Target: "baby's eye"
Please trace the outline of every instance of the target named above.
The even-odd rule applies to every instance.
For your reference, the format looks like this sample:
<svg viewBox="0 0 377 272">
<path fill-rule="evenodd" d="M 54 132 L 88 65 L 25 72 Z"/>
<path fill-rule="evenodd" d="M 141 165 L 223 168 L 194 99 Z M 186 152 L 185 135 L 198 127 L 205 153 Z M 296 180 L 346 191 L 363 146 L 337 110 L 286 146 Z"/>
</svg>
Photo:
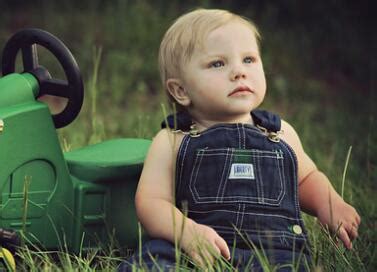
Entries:
<svg viewBox="0 0 377 272">
<path fill-rule="evenodd" d="M 209 64 L 209 67 L 212 68 L 218 68 L 224 66 L 224 62 L 220 60 L 216 60 L 218 61 L 214 61 Z"/>
<path fill-rule="evenodd" d="M 248 56 L 250 57 L 245 57 L 243 61 L 245 62 L 243 63 L 254 63 L 258 60 L 254 57 Z"/>
</svg>

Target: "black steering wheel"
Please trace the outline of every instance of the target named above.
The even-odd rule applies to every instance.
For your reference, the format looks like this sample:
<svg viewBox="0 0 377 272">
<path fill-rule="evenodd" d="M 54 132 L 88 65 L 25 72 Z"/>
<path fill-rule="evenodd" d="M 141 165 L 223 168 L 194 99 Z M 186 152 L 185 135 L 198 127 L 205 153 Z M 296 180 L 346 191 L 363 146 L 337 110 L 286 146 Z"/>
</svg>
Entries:
<svg viewBox="0 0 377 272">
<path fill-rule="evenodd" d="M 33 74 L 37 79 L 39 83 L 39 93 L 37 98 L 43 95 L 48 95 L 67 98 L 68 100 L 67 104 L 61 112 L 52 116 L 56 128 L 60 128 L 66 126 L 74 120 L 80 112 L 83 102 L 84 95 L 82 77 L 78 66 L 73 56 L 67 47 L 57 38 L 48 32 L 39 29 L 31 28 L 21 30 L 16 33 L 9 39 L 4 48 L 2 58 L 2 71 L 3 75 L 14 73 L 17 54 L 21 49 L 24 72 Z M 57 58 L 61 65 L 66 76 L 66 80 L 53 79 L 47 69 L 38 64 L 38 60 L 37 45 L 41 45 L 47 49 Z"/>
</svg>

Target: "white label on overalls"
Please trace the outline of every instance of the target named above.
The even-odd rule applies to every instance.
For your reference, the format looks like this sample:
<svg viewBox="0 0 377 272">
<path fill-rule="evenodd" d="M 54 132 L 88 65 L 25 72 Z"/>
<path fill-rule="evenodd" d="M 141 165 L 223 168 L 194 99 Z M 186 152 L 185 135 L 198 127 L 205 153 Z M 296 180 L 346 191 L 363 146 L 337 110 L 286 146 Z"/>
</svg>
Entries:
<svg viewBox="0 0 377 272">
<path fill-rule="evenodd" d="M 231 166 L 231 170 L 230 172 L 229 179 L 255 179 L 254 172 L 253 164 L 239 163 L 233 163 Z"/>
</svg>

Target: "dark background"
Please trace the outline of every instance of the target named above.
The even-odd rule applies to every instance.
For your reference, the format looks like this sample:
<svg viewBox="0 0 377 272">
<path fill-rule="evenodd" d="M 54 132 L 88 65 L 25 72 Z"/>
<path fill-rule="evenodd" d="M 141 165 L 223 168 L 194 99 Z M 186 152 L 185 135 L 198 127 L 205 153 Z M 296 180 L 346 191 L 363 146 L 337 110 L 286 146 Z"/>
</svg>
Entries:
<svg viewBox="0 0 377 272">
<path fill-rule="evenodd" d="M 156 37 L 161 36 L 170 22 L 180 14 L 197 7 L 205 7 L 224 8 L 252 19 L 261 30 L 263 39 L 263 46 L 269 47 L 270 43 L 279 40 L 280 56 L 294 51 L 298 62 L 305 71 L 340 88 L 345 85 L 352 86 L 353 90 L 368 93 L 374 83 L 371 76 L 375 73 L 376 59 L 376 40 L 377 34 L 375 27 L 376 20 L 372 16 L 373 7 L 370 1 L 341 1 L 337 0 L 321 1 L 301 1 L 297 0 L 277 1 L 176 1 L 165 1 L 161 0 L 153 1 L 108 1 L 102 0 L 65 1 L 37 0 L 33 1 L 11 0 L 0 0 L 0 7 L 1 12 L 0 21 L 0 40 L 3 44 L 7 38 L 18 29 L 25 27 L 43 27 L 67 41 L 73 50 L 80 50 L 80 43 L 91 33 L 83 33 L 92 21 L 93 30 L 88 31 L 95 33 L 94 43 L 104 46 L 105 50 L 112 50 L 107 47 L 121 47 L 125 45 L 117 39 L 127 38 L 120 36 L 110 38 L 106 41 L 102 32 L 108 32 L 105 21 L 112 20 L 103 18 L 115 12 L 114 16 L 121 15 L 117 18 L 113 17 L 113 24 L 119 22 L 118 27 L 132 28 L 128 23 L 127 15 L 136 16 L 128 12 L 138 2 L 145 3 L 138 6 L 153 10 L 153 16 L 166 17 L 160 22 L 161 30 L 156 33 L 157 25 L 151 26 L 151 36 Z M 82 24 L 76 19 L 80 14 L 88 17 L 86 23 Z M 111 34 L 121 34 L 120 29 L 110 29 Z M 147 14 L 141 14 L 140 19 L 148 22 Z M 272 66 L 272 72 L 278 72 Z M 132 30 L 138 31 L 136 27 Z M 125 48 L 132 45 L 128 44 Z"/>
</svg>

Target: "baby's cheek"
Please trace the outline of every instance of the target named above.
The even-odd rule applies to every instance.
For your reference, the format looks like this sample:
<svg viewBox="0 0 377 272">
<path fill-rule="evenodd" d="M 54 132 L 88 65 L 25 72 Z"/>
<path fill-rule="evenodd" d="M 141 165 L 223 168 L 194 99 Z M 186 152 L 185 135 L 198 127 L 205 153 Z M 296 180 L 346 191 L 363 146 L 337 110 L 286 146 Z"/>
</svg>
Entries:
<svg viewBox="0 0 377 272">
<path fill-rule="evenodd" d="M 265 89 L 266 87 L 266 79 L 264 74 L 262 70 L 261 73 L 259 77 L 256 79 L 258 79 L 258 83 L 260 86 L 260 87 Z"/>
</svg>

